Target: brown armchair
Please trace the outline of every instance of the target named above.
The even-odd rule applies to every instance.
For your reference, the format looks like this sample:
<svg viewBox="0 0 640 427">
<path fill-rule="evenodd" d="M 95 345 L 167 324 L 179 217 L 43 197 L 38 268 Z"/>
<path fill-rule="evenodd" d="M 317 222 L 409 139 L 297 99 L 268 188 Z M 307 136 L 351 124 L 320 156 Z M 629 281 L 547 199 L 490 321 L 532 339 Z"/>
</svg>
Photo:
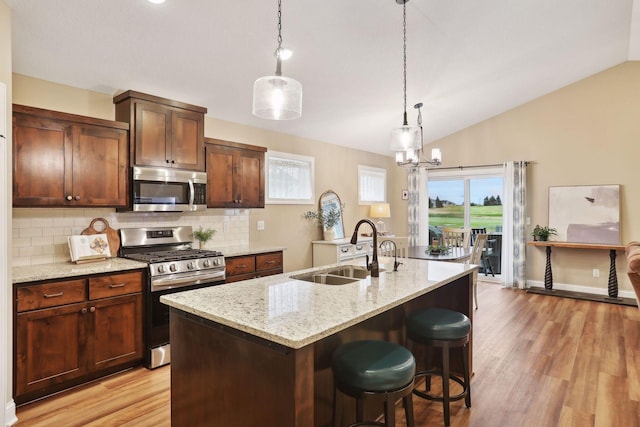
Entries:
<svg viewBox="0 0 640 427">
<path fill-rule="evenodd" d="M 636 298 L 640 305 L 640 241 L 633 241 L 626 245 L 625 249 L 627 262 L 627 272 L 636 295 Z"/>
</svg>

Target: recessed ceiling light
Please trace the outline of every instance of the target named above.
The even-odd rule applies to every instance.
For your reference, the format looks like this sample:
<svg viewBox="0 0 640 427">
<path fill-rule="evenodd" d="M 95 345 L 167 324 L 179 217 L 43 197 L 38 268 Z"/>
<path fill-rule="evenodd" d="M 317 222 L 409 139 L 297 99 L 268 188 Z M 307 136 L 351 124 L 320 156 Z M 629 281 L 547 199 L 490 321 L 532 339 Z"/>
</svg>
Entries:
<svg viewBox="0 0 640 427">
<path fill-rule="evenodd" d="M 151 3 L 156 4 L 160 4 L 165 2 L 165 0 L 146 0 L 149 1 Z"/>
</svg>

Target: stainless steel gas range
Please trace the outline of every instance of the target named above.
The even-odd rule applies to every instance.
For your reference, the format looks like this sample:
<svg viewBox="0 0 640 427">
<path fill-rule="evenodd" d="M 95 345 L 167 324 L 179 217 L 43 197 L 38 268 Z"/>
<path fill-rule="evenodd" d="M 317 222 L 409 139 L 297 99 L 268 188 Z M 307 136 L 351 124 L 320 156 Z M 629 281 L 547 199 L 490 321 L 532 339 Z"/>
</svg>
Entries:
<svg viewBox="0 0 640 427">
<path fill-rule="evenodd" d="M 192 226 L 179 227 L 127 228 L 120 230 L 121 243 L 120 256 L 148 263 L 148 281 L 145 294 L 144 324 L 145 358 L 145 367 L 152 369 L 170 363 L 169 322 L 169 307 L 158 301 L 162 295 L 221 284 L 225 282 L 225 258 L 220 252 L 214 251 L 192 249 Z"/>
</svg>

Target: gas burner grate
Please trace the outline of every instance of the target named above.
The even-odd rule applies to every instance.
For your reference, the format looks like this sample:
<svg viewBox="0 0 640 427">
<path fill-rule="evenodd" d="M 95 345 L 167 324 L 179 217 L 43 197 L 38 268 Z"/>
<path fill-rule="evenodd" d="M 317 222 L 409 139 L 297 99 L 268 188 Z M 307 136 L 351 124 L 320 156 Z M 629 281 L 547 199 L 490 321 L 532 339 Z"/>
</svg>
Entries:
<svg viewBox="0 0 640 427">
<path fill-rule="evenodd" d="M 125 257 L 132 259 L 149 263 L 167 262 L 201 258 L 217 256 L 222 256 L 222 253 L 217 251 L 190 249 L 186 249 L 184 250 L 162 251 L 129 254 Z"/>
</svg>

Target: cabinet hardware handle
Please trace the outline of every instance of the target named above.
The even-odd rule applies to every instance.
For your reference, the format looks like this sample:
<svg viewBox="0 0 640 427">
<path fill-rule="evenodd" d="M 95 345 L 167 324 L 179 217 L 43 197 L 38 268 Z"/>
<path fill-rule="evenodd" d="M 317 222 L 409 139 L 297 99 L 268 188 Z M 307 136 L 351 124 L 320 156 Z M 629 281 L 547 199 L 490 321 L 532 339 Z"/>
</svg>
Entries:
<svg viewBox="0 0 640 427">
<path fill-rule="evenodd" d="M 341 248 L 341 252 L 344 253 L 350 252 L 349 251 L 349 249 L 347 248 Z"/>
<path fill-rule="evenodd" d="M 166 163 L 170 163 L 170 160 L 168 159 L 166 159 Z"/>
<path fill-rule="evenodd" d="M 76 195 L 75 198 L 76 201 L 79 201 L 80 200 L 80 196 L 78 195 Z"/>
<path fill-rule="evenodd" d="M 96 308 L 92 306 L 91 308 L 90 306 L 90 312 L 92 312 L 92 313 L 96 311 Z"/>
<path fill-rule="evenodd" d="M 363 248 L 363 246 L 361 245 L 357 245 L 356 248 L 358 250 L 362 250 Z"/>
<path fill-rule="evenodd" d="M 44 298 L 50 298 L 59 297 L 64 295 L 64 292 L 60 291 L 62 292 L 60 292 L 53 294 L 44 294 Z"/>
<path fill-rule="evenodd" d="M 175 164 L 175 160 L 171 160 L 171 163 L 174 164 Z"/>
<path fill-rule="evenodd" d="M 236 265 L 235 269 L 236 267 L 237 269 L 241 268 L 245 268 L 248 266 L 244 265 Z"/>
<path fill-rule="evenodd" d="M 74 198 L 70 195 L 68 195 L 64 198 L 68 201 L 72 201 L 73 199 Z"/>
<path fill-rule="evenodd" d="M 118 288 L 125 287 L 125 283 L 121 283 L 119 284 L 111 284 L 110 283 L 109 288 Z"/>
<path fill-rule="evenodd" d="M 276 262 L 272 260 L 267 260 L 269 261 L 265 261 L 265 264 L 273 264 Z"/>
<path fill-rule="evenodd" d="M 81 310 L 81 314 L 86 314 L 87 312 L 87 308 L 82 308 Z"/>
</svg>

